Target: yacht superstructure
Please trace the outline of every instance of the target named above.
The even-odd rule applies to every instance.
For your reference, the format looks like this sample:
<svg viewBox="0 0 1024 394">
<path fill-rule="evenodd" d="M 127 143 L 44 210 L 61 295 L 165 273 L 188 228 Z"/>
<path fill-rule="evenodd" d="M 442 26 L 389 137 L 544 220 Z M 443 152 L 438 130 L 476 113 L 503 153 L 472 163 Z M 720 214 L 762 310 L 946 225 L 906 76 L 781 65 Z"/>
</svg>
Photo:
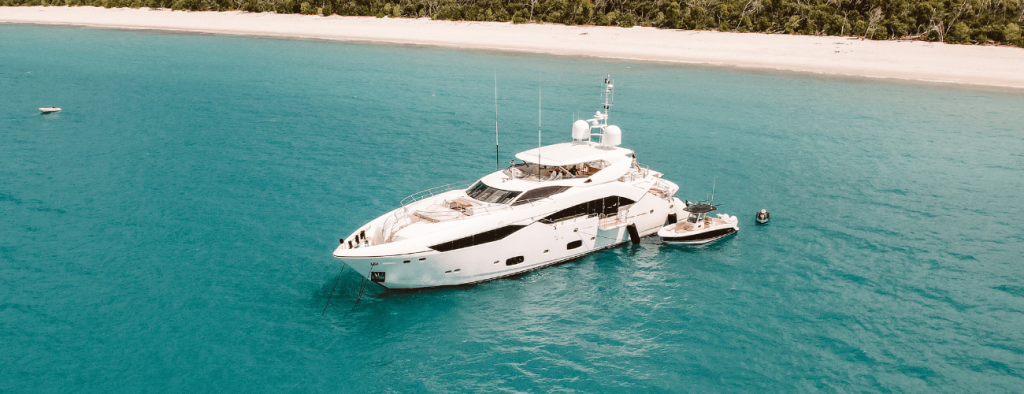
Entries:
<svg viewBox="0 0 1024 394">
<path fill-rule="evenodd" d="M 334 255 L 362 275 L 386 288 L 403 289 L 469 284 L 517 274 L 573 259 L 655 233 L 665 225 L 669 214 L 683 212 L 684 204 L 674 196 L 679 189 L 675 183 L 662 179 L 662 174 L 640 164 L 632 150 L 620 147 L 622 132 L 618 126 L 607 124 L 613 86 L 606 78 L 604 112 L 598 111 L 592 119 L 574 121 L 572 128 L 572 141 L 540 147 L 519 153 L 515 157 L 520 160 L 503 170 L 486 175 L 465 189 L 446 186 L 417 193 L 403 200 L 400 207 L 369 222 L 342 240 Z"/>
</svg>

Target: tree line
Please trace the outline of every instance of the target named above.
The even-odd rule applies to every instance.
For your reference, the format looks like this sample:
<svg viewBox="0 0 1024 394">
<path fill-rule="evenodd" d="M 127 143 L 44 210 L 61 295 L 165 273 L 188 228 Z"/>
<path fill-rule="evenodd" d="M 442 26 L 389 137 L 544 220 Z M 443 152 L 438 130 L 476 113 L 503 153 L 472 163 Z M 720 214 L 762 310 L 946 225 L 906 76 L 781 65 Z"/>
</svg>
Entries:
<svg viewBox="0 0 1024 394">
<path fill-rule="evenodd" d="M 164 8 L 183 10 L 241 11 L 334 15 L 418 18 L 425 17 L 440 20 L 490 21 L 524 23 L 550 23 L 630 27 L 639 25 L 670 29 L 709 30 L 782 34 L 853 36 L 876 40 L 920 40 L 961 44 L 1011 44 L 1024 48 L 1024 36 L 1021 31 L 1024 21 L 1024 0 L 0 0 L 3 5 L 88 5 L 105 7 Z"/>
</svg>

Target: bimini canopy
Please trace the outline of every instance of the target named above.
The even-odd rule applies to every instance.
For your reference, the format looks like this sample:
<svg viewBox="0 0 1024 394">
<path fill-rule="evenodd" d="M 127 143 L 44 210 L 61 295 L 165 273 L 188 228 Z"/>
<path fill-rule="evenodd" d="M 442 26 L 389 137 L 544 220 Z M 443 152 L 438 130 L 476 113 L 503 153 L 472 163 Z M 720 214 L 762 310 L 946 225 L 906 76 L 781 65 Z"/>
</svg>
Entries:
<svg viewBox="0 0 1024 394">
<path fill-rule="evenodd" d="M 694 204 L 684 208 L 685 211 L 690 212 L 695 214 L 708 213 L 717 210 L 717 207 L 709 204 Z"/>
<path fill-rule="evenodd" d="M 564 166 L 603 160 L 612 163 L 629 159 L 632 151 L 622 148 L 598 147 L 589 143 L 582 144 L 578 143 L 562 143 L 533 149 L 516 154 L 516 158 L 529 163 L 537 163 L 548 166 Z"/>
</svg>

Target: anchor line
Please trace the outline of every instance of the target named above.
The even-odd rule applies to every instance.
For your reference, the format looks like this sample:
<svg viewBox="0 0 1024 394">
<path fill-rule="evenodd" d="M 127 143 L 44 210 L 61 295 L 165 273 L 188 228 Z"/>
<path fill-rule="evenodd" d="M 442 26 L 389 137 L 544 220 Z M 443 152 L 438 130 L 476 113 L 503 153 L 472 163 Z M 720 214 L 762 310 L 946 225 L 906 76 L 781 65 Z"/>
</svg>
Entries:
<svg viewBox="0 0 1024 394">
<path fill-rule="evenodd" d="M 326 303 L 322 313 L 322 317 L 324 315 L 333 295 L 334 291 L 335 291 L 341 276 L 345 269 L 346 265 L 343 265 L 343 266 L 336 279 L 336 281 L 333 287 L 329 297 Z"/>
<path fill-rule="evenodd" d="M 361 282 L 359 293 L 355 302 L 350 310 L 345 314 L 351 313 L 358 305 L 361 299 L 361 297 L 365 288 L 366 278 L 364 277 Z"/>
<path fill-rule="evenodd" d="M 366 286 L 366 281 L 368 277 L 372 277 L 372 270 L 373 266 L 377 265 L 377 263 L 371 263 L 371 266 L 367 276 L 363 278 L 357 298 L 357 299 L 352 308 L 349 312 L 355 309 L 356 306 L 358 306 Z"/>
</svg>

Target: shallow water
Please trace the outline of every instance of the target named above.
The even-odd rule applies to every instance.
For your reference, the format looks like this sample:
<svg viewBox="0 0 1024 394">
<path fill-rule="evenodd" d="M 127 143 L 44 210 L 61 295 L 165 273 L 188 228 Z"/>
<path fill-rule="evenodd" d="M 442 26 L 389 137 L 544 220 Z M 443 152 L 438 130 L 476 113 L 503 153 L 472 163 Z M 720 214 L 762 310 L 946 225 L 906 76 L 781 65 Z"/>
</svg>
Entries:
<svg viewBox="0 0 1024 394">
<path fill-rule="evenodd" d="M 677 392 L 823 391 L 1002 392 L 1024 388 L 1024 296 L 1023 269 L 1024 97 L 1019 91 L 991 91 L 818 76 L 414 47 L 0 24 L 0 349 L 0 392 L 278 391 L 371 392 Z M 501 163 L 536 145 L 538 80 L 543 79 L 544 144 L 569 140 L 571 119 L 598 109 L 601 78 L 612 73 L 617 87 L 612 119 L 640 160 L 682 186 L 681 199 L 703 200 L 715 183 L 723 212 L 741 216 L 741 231 L 731 238 L 698 249 L 664 245 L 653 238 L 517 277 L 458 288 L 389 293 L 371 284 L 356 305 L 361 278 L 346 270 L 321 318 L 341 264 L 330 255 L 339 239 L 420 189 L 477 178 L 493 170 L 493 78 L 498 75 Z M 752 214 L 763 207 L 773 213 L 770 225 L 754 226 Z M 62 106 L 59 114 L 39 115 L 37 107 Z"/>
</svg>

